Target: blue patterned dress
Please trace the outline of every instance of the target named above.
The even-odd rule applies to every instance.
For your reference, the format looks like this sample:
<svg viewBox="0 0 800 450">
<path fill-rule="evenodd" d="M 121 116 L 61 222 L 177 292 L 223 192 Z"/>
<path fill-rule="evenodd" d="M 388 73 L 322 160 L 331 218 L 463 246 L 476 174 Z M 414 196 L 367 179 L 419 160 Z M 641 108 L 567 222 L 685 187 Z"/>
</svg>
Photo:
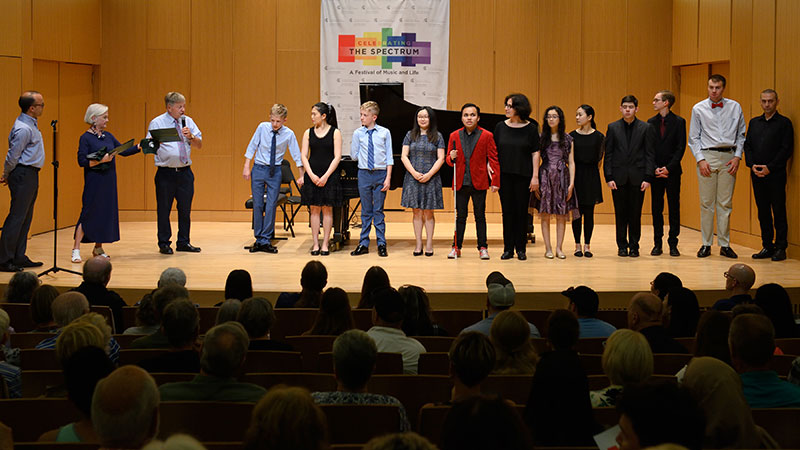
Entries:
<svg viewBox="0 0 800 450">
<path fill-rule="evenodd" d="M 401 206 L 408 208 L 422 209 L 426 210 L 443 209 L 442 181 L 438 173 L 434 174 L 427 183 L 419 183 L 410 172 L 406 172 L 403 184 L 401 200 Z M 445 149 L 445 142 L 441 134 L 437 132 L 437 140 L 436 144 L 430 142 L 427 135 L 420 135 L 417 140 L 411 141 L 411 131 L 408 131 L 401 145 L 410 147 L 408 157 L 413 167 L 420 173 L 427 173 L 437 161 L 438 149 Z"/>
</svg>

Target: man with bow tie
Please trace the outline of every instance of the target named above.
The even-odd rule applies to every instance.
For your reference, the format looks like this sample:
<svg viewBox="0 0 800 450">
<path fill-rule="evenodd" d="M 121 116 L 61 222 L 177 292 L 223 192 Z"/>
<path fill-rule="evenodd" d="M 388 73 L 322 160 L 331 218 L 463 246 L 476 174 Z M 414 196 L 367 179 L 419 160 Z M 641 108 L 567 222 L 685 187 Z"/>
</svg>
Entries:
<svg viewBox="0 0 800 450">
<path fill-rule="evenodd" d="M 743 152 L 746 128 L 741 106 L 736 101 L 723 97 L 726 84 L 725 76 L 714 74 L 708 78 L 708 98 L 695 104 L 692 111 L 688 144 L 697 161 L 698 187 L 700 198 L 702 245 L 697 254 L 701 258 L 710 256 L 713 237 L 713 229 L 715 210 L 717 217 L 717 239 L 720 246 L 720 255 L 730 258 L 738 257 L 730 246 L 730 218 L 736 175 Z"/>
</svg>

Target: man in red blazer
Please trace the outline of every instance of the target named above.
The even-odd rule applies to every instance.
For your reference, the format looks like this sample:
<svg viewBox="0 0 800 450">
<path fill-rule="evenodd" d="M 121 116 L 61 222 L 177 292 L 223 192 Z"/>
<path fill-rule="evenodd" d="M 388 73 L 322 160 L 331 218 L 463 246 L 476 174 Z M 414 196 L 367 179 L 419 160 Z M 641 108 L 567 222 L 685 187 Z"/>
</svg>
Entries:
<svg viewBox="0 0 800 450">
<path fill-rule="evenodd" d="M 492 133 L 477 126 L 480 119 L 480 107 L 470 102 L 461 107 L 462 122 L 464 127 L 451 133 L 449 138 L 447 164 L 455 167 L 454 187 L 456 191 L 456 242 L 448 255 L 450 259 L 460 257 L 466 225 L 469 198 L 472 200 L 476 226 L 480 259 L 489 259 L 485 217 L 486 189 L 497 192 L 500 186 L 499 167 L 496 148 Z M 491 177 L 486 167 L 490 167 L 495 176 Z"/>
</svg>

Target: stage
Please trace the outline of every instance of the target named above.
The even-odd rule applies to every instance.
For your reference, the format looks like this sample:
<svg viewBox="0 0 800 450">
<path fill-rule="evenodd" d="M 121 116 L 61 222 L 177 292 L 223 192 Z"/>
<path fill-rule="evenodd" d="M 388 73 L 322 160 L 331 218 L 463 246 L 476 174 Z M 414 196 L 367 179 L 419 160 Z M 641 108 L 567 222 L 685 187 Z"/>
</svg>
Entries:
<svg viewBox="0 0 800 450">
<path fill-rule="evenodd" d="M 475 244 L 474 223 L 468 223 L 462 258 L 453 261 L 446 258 L 452 238 L 452 214 L 438 214 L 433 257 L 413 256 L 414 243 L 412 224 L 397 222 L 387 223 L 388 258 L 377 256 L 374 238 L 368 255 L 353 257 L 349 253 L 357 242 L 360 228 L 351 228 L 351 240 L 344 250 L 316 257 L 326 265 L 329 274 L 328 285 L 344 288 L 356 303 L 364 274 L 370 266 L 380 265 L 387 271 L 394 287 L 412 283 L 423 287 L 431 294 L 435 308 L 481 308 L 485 300 L 485 278 L 490 271 L 500 270 L 515 284 L 521 306 L 532 308 L 564 307 L 566 299 L 557 293 L 570 286 L 584 284 L 608 295 L 601 295 L 601 308 L 624 307 L 631 292 L 649 289 L 649 282 L 661 271 L 674 272 L 689 287 L 697 291 L 702 306 L 714 301 L 724 287 L 723 273 L 735 261 L 751 265 L 757 273 L 756 286 L 775 281 L 787 287 L 800 288 L 800 261 L 789 259 L 783 262 L 757 261 L 749 258 L 757 249 L 734 245 L 740 259 L 732 260 L 719 256 L 716 246 L 710 258 L 698 259 L 695 254 L 700 245 L 700 232 L 685 228 L 681 230 L 680 257 L 651 257 L 652 227 L 643 226 L 641 258 L 621 258 L 616 255 L 613 225 L 596 225 L 592 244 L 593 258 L 574 258 L 571 230 L 568 226 L 564 249 L 568 259 L 545 259 L 540 229 L 537 223 L 536 243 L 528 246 L 528 261 L 500 260 L 502 249 L 502 229 L 499 223 L 488 223 L 490 261 L 479 260 Z M 160 272 L 167 267 L 179 267 L 186 272 L 193 301 L 205 305 L 220 302 L 227 274 L 233 269 L 246 269 L 252 274 L 254 289 L 274 301 L 276 292 L 299 291 L 300 272 L 310 257 L 311 240 L 309 227 L 301 221 L 295 225 L 296 238 L 281 229 L 279 216 L 277 236 L 289 239 L 275 241 L 279 254 L 250 253 L 242 248 L 254 241 L 248 222 L 192 222 L 192 244 L 203 248 L 199 254 L 177 252 L 170 256 L 158 253 L 155 222 L 121 222 L 121 241 L 104 246 L 114 266 L 109 287 L 120 291 L 127 302 L 134 303 L 143 293 L 155 287 Z M 51 266 L 53 234 L 49 232 L 34 236 L 28 243 L 28 255 L 34 260 L 45 262 L 43 270 Z M 73 228 L 58 230 L 58 267 L 80 271 L 82 266 L 70 262 Z M 81 277 L 64 272 L 42 276 L 42 282 L 65 288 L 77 286 Z M 84 258 L 91 256 L 91 244 L 82 244 L 81 253 Z M 6 283 L 12 274 L 1 273 L 0 283 Z M 793 300 L 798 304 L 797 289 L 791 289 Z"/>
</svg>

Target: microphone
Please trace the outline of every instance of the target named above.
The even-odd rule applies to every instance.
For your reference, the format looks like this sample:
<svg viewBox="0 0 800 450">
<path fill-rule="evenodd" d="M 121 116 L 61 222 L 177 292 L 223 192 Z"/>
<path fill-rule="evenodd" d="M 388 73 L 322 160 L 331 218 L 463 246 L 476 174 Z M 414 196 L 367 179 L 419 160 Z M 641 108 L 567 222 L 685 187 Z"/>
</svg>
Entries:
<svg viewBox="0 0 800 450">
<path fill-rule="evenodd" d="M 185 116 L 182 116 L 181 119 L 182 128 L 185 128 L 186 126 L 186 120 Z"/>
</svg>

